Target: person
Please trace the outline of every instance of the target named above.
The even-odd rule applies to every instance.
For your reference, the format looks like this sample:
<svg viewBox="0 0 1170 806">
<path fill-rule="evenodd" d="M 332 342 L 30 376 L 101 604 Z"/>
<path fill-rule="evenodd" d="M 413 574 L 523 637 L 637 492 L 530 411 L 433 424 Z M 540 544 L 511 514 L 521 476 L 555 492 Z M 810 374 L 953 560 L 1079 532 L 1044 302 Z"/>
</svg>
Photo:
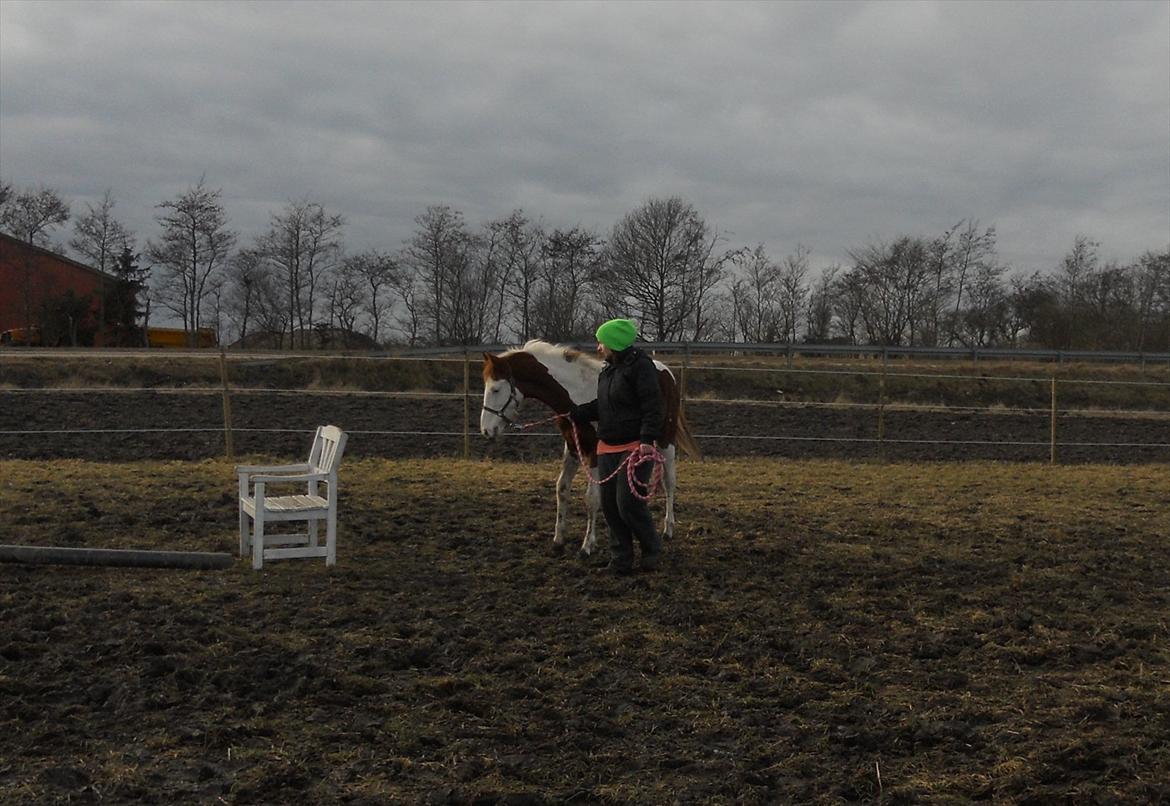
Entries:
<svg viewBox="0 0 1170 806">
<path fill-rule="evenodd" d="M 605 361 L 598 378 L 597 398 L 591 402 L 574 407 L 571 417 L 579 423 L 598 422 L 597 470 L 599 479 L 610 479 L 601 485 L 601 502 L 610 537 L 611 559 L 607 568 L 616 574 L 627 575 L 634 571 L 634 539 L 640 546 L 640 568 L 645 571 L 657 570 L 662 546 L 647 503 L 631 491 L 626 471 L 616 472 L 632 454 L 655 455 L 664 420 L 662 395 L 658 381 L 658 372 L 651 358 L 633 345 L 637 336 L 636 324 L 628 319 L 611 319 L 596 329 L 597 351 Z M 634 471 L 644 493 L 648 488 L 655 466 L 653 461 L 642 461 Z"/>
</svg>

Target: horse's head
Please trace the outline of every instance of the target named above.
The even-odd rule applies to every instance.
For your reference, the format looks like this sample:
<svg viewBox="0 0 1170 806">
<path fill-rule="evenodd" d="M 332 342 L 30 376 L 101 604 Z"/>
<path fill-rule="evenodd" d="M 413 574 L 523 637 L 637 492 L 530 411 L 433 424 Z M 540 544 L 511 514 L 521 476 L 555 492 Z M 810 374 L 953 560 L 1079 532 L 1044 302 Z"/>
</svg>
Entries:
<svg viewBox="0 0 1170 806">
<path fill-rule="evenodd" d="M 507 358 L 485 352 L 483 365 L 484 393 L 480 423 L 481 432 L 485 437 L 494 438 L 498 436 L 510 425 L 514 424 L 521 403 L 524 397 L 517 387 L 515 377 Z"/>
</svg>

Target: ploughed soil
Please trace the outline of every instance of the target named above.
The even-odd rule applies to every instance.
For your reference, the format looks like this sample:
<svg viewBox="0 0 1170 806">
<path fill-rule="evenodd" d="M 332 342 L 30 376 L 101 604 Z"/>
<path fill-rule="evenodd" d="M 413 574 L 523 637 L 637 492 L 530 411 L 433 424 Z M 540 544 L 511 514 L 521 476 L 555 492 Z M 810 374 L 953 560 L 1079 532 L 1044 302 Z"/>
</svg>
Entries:
<svg viewBox="0 0 1170 806">
<path fill-rule="evenodd" d="M 1049 461 L 1052 426 L 1049 411 L 912 407 L 838 407 L 801 403 L 719 402 L 697 398 L 686 403 L 686 415 L 706 457 L 752 456 L 864 459 Z M 478 435 L 480 398 L 408 396 L 404 397 L 355 392 L 296 394 L 252 389 L 234 391 L 230 402 L 233 446 L 236 453 L 300 454 L 317 424 L 334 423 L 350 433 L 348 452 L 358 456 L 401 457 L 463 457 L 465 412 L 469 424 L 468 457 L 540 459 L 558 456 L 562 443 L 549 424 L 490 443 Z M 0 458 L 84 458 L 97 460 L 200 459 L 226 455 L 222 395 L 161 389 L 154 391 L 0 390 Z M 1159 412 L 1059 413 L 1056 425 L 1058 462 L 1170 463 L 1170 395 Z M 551 413 L 538 404 L 531 404 L 520 413 L 523 421 L 541 420 Z"/>
<path fill-rule="evenodd" d="M 535 462 L 347 457 L 342 466 L 339 564 L 303 560 L 203 571 L 0 564 L 0 803 L 464 804 L 821 803 L 1149 803 L 1170 801 L 1170 476 L 1160 464 L 1122 466 L 743 459 L 682 463 L 677 527 L 658 572 L 620 579 L 603 572 L 604 547 L 590 560 L 550 550 L 556 459 Z M 237 513 L 231 464 L 222 460 L 97 462 L 0 460 L 0 517 L 10 543 L 235 552 Z M 303 402 L 284 399 L 266 424 L 313 425 L 323 417 Z M 343 409 L 332 420 L 400 427 L 406 411 L 377 400 L 363 421 Z M 191 399 L 162 395 L 142 399 L 140 423 L 159 423 Z M 135 435 L 113 440 L 105 451 L 160 453 L 168 446 Z M 429 400 L 413 407 L 416 426 L 443 420 Z M 352 443 L 358 456 L 374 452 L 363 435 Z M 578 494 L 571 540 L 581 534 Z"/>
</svg>

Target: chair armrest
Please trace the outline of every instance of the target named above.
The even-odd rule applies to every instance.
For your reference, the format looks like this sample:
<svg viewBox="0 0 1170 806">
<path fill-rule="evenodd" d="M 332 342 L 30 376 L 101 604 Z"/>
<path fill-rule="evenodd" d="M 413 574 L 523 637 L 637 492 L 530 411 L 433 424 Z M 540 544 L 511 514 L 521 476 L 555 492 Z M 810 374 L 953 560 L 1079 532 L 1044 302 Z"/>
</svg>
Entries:
<svg viewBox="0 0 1170 806">
<path fill-rule="evenodd" d="M 320 481 L 328 481 L 330 474 L 322 473 L 304 473 L 293 475 L 258 475 L 250 477 L 253 483 L 274 483 L 297 482 Z"/>
<path fill-rule="evenodd" d="M 239 474 L 248 474 L 265 473 L 269 474 L 286 473 L 303 473 L 309 470 L 309 465 L 305 463 L 274 466 L 247 466 L 249 465 L 236 466 L 235 470 Z"/>
</svg>

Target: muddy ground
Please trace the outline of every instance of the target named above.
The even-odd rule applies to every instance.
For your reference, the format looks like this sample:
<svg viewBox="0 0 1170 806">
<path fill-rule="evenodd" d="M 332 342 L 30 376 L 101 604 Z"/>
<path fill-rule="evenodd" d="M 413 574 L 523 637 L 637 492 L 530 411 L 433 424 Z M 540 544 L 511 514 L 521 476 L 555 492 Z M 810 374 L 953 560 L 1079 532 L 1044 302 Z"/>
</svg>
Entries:
<svg viewBox="0 0 1170 806">
<path fill-rule="evenodd" d="M 339 566 L 304 560 L 210 572 L 0 565 L 0 803 L 386 804 L 899 803 L 1153 803 L 1170 801 L 1170 535 L 1166 532 L 1170 481 L 1163 465 L 1116 467 L 743 460 L 683 464 L 677 532 L 660 573 L 619 580 L 603 573 L 604 552 L 590 562 L 549 550 L 554 462 L 349 459 L 343 465 Z M 117 463 L 66 461 L 0 461 L 0 513 L 9 543 L 235 551 L 232 465 L 222 461 Z"/>
<path fill-rule="evenodd" d="M 690 400 L 687 415 L 706 456 L 748 456 L 863 459 L 883 456 L 892 460 L 980 460 L 1049 461 L 1051 424 L 1048 412 L 948 411 L 889 408 L 884 414 L 884 441 L 879 442 L 879 418 L 877 408 L 838 408 L 797 404 L 784 406 Z M 224 456 L 223 404 L 221 395 L 168 392 L 0 391 L 0 458 L 83 458 L 99 460 L 198 459 Z M 232 398 L 233 447 L 237 453 L 299 454 L 316 425 L 332 422 L 351 433 L 348 451 L 357 456 L 406 457 L 462 457 L 463 450 L 464 400 L 460 397 L 392 397 L 351 394 L 304 395 L 238 391 Z M 1170 419 L 1161 414 L 1062 414 L 1057 421 L 1058 459 L 1063 462 L 1170 463 Z M 558 455 L 560 442 L 547 426 L 491 446 L 478 436 L 479 399 L 470 399 L 471 458 L 542 459 Z M 550 414 L 538 405 L 523 411 L 523 419 L 538 420 Z M 2 433 L 14 431 L 86 430 L 90 433 Z M 248 429 L 276 429 L 278 433 L 261 433 Z M 171 432 L 167 429 L 196 429 L 189 432 Z"/>
</svg>

